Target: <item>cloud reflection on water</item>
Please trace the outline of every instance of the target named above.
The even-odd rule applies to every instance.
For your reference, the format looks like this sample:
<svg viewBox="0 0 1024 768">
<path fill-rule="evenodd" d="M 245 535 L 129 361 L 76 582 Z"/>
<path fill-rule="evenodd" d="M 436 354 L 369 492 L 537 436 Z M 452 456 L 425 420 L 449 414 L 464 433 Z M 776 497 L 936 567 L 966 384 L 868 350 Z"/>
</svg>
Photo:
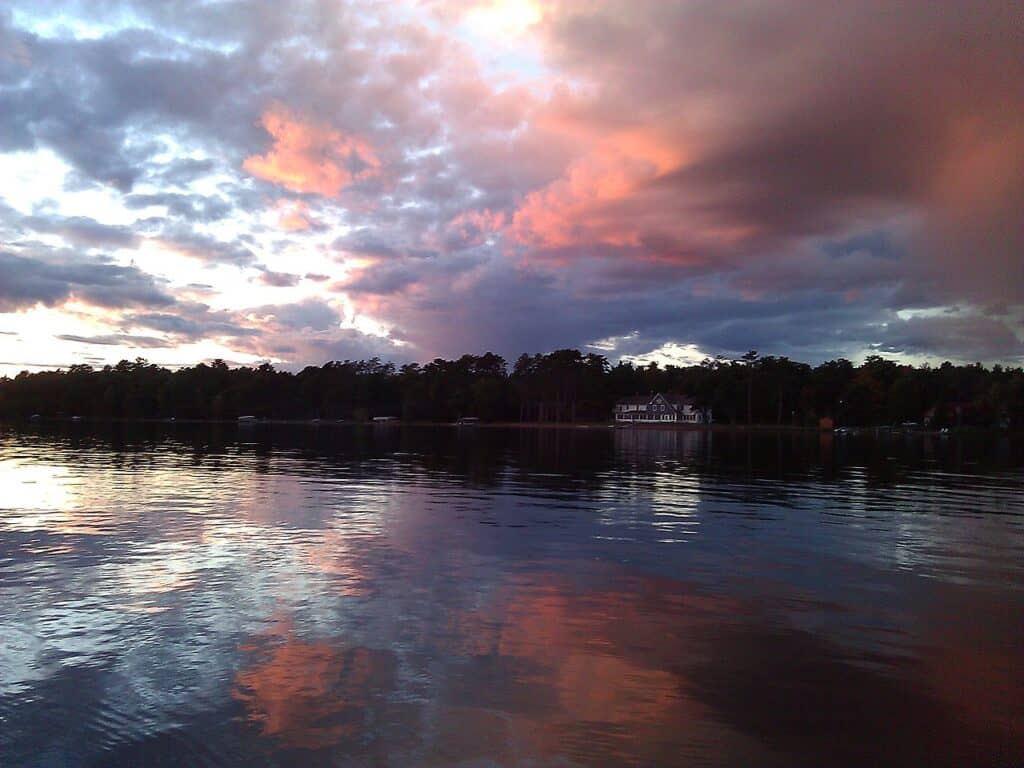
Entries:
<svg viewBox="0 0 1024 768">
<path fill-rule="evenodd" d="M 232 696 L 245 704 L 247 720 L 256 725 L 261 735 L 272 737 L 286 747 L 317 750 L 333 746 L 359 735 L 365 726 L 366 710 L 373 699 L 382 697 L 394 688 L 396 660 L 393 652 L 362 647 L 346 648 L 344 642 L 337 638 L 320 641 L 302 641 L 288 625 L 259 637 L 254 643 L 242 647 L 243 652 L 255 659 L 236 674 Z"/>
<path fill-rule="evenodd" d="M 952 765 L 982 755 L 1023 756 L 1020 650 L 1022 513 L 1020 463 L 1011 455 L 982 456 L 967 470 L 973 485 L 953 483 L 956 455 L 902 453 L 877 465 L 870 446 L 827 447 L 798 438 L 742 440 L 730 435 L 507 432 L 405 431 L 255 433 L 238 442 L 180 430 L 139 446 L 8 434 L 0 442 L 0 468 L 27 488 L 52 475 L 54 496 L 25 495 L 0 520 L 0 714 L 9 724 L 0 746 L 30 766 L 54 690 L 79 679 L 83 707 L 60 712 L 70 750 L 77 723 L 94 735 L 78 739 L 83 760 L 129 765 L 133 749 L 178 729 L 223 754 L 257 754 L 272 765 L 308 752 L 354 764 L 449 765 L 472 761 L 639 765 L 708 760 L 738 764 L 863 764 L 879 744 L 902 759 Z M 119 734 L 90 723 L 115 705 L 105 690 L 123 689 L 116 710 L 137 725 Z M 683 537 L 664 528 L 666 517 L 695 521 Z"/>
</svg>

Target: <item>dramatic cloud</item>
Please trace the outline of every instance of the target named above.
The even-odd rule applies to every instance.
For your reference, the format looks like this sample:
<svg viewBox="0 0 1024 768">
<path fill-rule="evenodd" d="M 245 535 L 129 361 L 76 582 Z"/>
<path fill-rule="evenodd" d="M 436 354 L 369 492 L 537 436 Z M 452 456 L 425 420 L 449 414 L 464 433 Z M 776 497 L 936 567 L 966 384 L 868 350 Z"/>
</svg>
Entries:
<svg viewBox="0 0 1024 768">
<path fill-rule="evenodd" d="M 689 354 L 738 354 L 750 348 L 815 360 L 880 352 L 907 359 L 1024 360 L 1024 42 L 1018 5 L 1000 0 L 963 4 L 918 0 L 892 5 L 792 0 L 724 5 L 710 0 L 627 0 L 478 3 L 293 0 L 275 4 L 132 0 L 95 4 L 64 0 L 12 0 L 0 16 L 0 313 L 52 307 L 68 321 L 55 335 L 88 339 L 111 358 L 155 330 L 180 347 L 207 344 L 202 354 L 255 355 L 293 366 L 364 353 L 409 360 L 490 348 L 503 354 L 593 344 L 612 358 L 683 349 Z M 76 327 L 67 303 L 92 307 L 89 329 Z"/>
</svg>

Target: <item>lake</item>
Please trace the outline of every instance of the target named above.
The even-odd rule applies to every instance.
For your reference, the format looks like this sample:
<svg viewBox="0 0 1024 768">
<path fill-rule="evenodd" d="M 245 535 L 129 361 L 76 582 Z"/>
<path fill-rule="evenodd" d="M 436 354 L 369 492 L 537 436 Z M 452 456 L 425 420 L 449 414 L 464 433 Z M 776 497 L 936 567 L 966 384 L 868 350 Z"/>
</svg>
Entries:
<svg viewBox="0 0 1024 768">
<path fill-rule="evenodd" d="M 1009 437 L 862 437 L 653 430 L 324 426 L 42 425 L 0 428 L 0 763 L 4 766 L 878 766 L 1008 766 L 1024 764 L 1024 447 Z"/>
</svg>

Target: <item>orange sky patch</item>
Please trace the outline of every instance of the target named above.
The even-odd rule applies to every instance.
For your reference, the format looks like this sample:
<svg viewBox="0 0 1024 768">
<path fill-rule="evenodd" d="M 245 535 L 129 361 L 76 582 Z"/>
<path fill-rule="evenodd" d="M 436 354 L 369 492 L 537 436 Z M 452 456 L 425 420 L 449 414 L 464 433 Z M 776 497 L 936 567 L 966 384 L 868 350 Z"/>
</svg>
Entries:
<svg viewBox="0 0 1024 768">
<path fill-rule="evenodd" d="M 273 146 L 266 154 L 249 156 L 243 163 L 243 168 L 254 176 L 280 185 L 295 192 L 319 194 L 330 197 L 338 195 L 341 190 L 359 179 L 374 175 L 380 169 L 380 162 L 371 146 L 360 138 L 347 135 L 330 127 L 298 119 L 280 107 L 272 107 L 263 114 L 261 123 L 273 139 Z"/>
<path fill-rule="evenodd" d="M 636 245 L 643 234 L 636 222 L 609 209 L 641 193 L 644 185 L 679 166 L 683 160 L 682 150 L 653 133 L 636 129 L 620 132 L 607 139 L 592 141 L 590 149 L 574 161 L 560 178 L 543 188 L 529 194 L 513 216 L 510 228 L 513 239 L 522 244 L 552 248 L 581 244 L 598 243 L 621 246 Z M 586 142 L 587 134 L 576 121 L 547 120 L 549 127 Z"/>
</svg>

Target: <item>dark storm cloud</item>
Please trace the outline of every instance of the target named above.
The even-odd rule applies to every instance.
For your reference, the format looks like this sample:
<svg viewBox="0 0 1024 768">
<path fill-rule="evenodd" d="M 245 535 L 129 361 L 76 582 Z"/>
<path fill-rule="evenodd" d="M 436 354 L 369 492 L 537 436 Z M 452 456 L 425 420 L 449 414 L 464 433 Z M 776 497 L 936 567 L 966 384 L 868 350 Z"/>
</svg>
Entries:
<svg viewBox="0 0 1024 768">
<path fill-rule="evenodd" d="M 53 254 L 45 258 L 34 258 L 0 250 L 0 311 L 10 312 L 38 305 L 55 306 L 73 298 L 95 306 L 114 309 L 129 307 L 162 307 L 174 304 L 176 300 L 149 275 L 135 267 L 120 266 L 100 259 L 75 257 L 67 254 Z"/>
<path fill-rule="evenodd" d="M 833 234 L 892 212 L 916 211 L 924 229 L 908 256 L 905 273 L 926 272 L 933 277 L 936 303 L 959 296 L 981 301 L 994 293 L 1019 302 L 1024 298 L 1020 256 L 1024 193 L 1024 102 L 1016 92 L 1024 77 L 1024 35 L 1015 3 L 994 1 L 974 4 L 911 2 L 898 5 L 788 2 L 738 7 L 709 3 L 607 3 L 583 9 L 567 3 L 563 14 L 555 14 L 550 34 L 557 59 L 577 72 L 596 74 L 602 95 L 580 106 L 587 118 L 612 130 L 618 115 L 635 114 L 685 148 L 685 160 L 620 203 L 623 213 L 640 217 L 639 226 L 672 230 L 671 218 L 691 229 L 734 230 L 744 235 L 722 243 L 713 256 L 730 261 L 789 246 L 797 238 Z M 948 274 L 951 266 L 975 266 L 966 279 Z"/>
<path fill-rule="evenodd" d="M 921 356 L 930 347 L 945 358 L 1021 361 L 1021 342 L 1016 340 L 1011 318 L 993 318 L 983 321 L 967 317 L 930 324 L 922 320 L 904 321 L 897 314 L 901 289 L 886 272 L 874 279 L 857 279 L 858 270 L 870 275 L 870 264 L 851 263 L 851 273 L 834 289 L 817 285 L 814 276 L 780 290 L 744 297 L 726 282 L 708 283 L 701 278 L 679 281 L 646 282 L 632 290 L 607 293 L 607 276 L 599 269 L 589 276 L 578 264 L 569 279 L 552 277 L 544 271 L 512 270 L 498 262 L 472 273 L 456 307 L 452 303 L 451 280 L 438 274 L 421 280 L 404 300 L 395 302 L 390 294 L 382 296 L 394 308 L 392 316 L 416 348 L 428 347 L 437 355 L 454 356 L 467 349 L 490 349 L 512 358 L 523 351 L 581 345 L 602 339 L 615 338 L 613 355 L 644 356 L 666 343 L 692 343 L 705 353 L 737 357 L 750 349 L 815 362 L 838 356 L 856 357 L 869 350 Z M 857 295 L 842 295 L 848 282 L 858 285 Z M 369 295 L 370 307 L 379 298 Z"/>
<path fill-rule="evenodd" d="M 890 343 L 888 349 L 965 358 L 1019 359 L 1020 318 L 981 321 L 976 313 L 997 296 L 1019 304 L 1023 285 L 1021 172 L 1022 102 L 1012 95 L 1013 83 L 1021 81 L 1021 36 L 1007 3 L 970 9 L 942 4 L 901 4 L 894 27 L 876 23 L 872 9 L 833 4 L 777 4 L 735 10 L 706 5 L 632 4 L 581 7 L 570 4 L 551 30 L 562 62 L 598 83 L 599 98 L 561 108 L 562 119 L 603 126 L 602 137 L 628 125 L 648 124 L 652 137 L 683 149 L 680 166 L 636 185 L 622 198 L 589 205 L 575 184 L 542 198 L 550 218 L 560 218 L 559 204 L 570 212 L 559 236 L 583 234 L 576 243 L 532 252 L 574 274 L 566 289 L 578 295 L 587 261 L 603 260 L 602 278 L 586 290 L 607 296 L 593 312 L 595 331 L 607 329 L 616 305 L 629 306 L 632 291 L 644 292 L 643 304 L 613 323 L 615 336 L 639 330 L 637 345 L 682 339 L 714 351 L 750 348 L 821 357 L 875 345 L 904 325 L 894 310 L 966 301 L 960 333 L 918 335 L 917 344 Z M 660 309 L 679 312 L 680 322 L 664 324 L 653 319 Z M 576 303 L 571 297 L 549 312 L 560 321 Z M 730 301 L 710 302 L 708 292 L 729 294 Z M 597 167 L 608 150 L 598 142 Z M 584 179 L 587 164 L 572 169 Z"/>
<path fill-rule="evenodd" d="M 536 149 L 499 164 L 495 145 L 458 170 L 475 181 L 506 219 L 496 230 L 520 245 L 528 271 L 493 262 L 456 286 L 429 263 L 410 258 L 418 242 L 443 262 L 488 233 L 423 224 L 422 215 L 455 217 L 442 204 L 422 206 L 383 227 L 366 226 L 335 243 L 350 253 L 386 260 L 343 285 L 369 311 L 382 312 L 410 335 L 417 347 L 452 354 L 464 348 L 537 349 L 639 332 L 632 343 L 650 348 L 669 341 L 693 342 L 708 350 L 735 353 L 751 348 L 818 359 L 872 348 L 907 354 L 933 354 L 971 359 L 1019 359 L 1020 319 L 981 320 L 978 308 L 999 299 L 1018 305 L 1024 298 L 1024 189 L 1024 106 L 1014 84 L 1024 81 L 1024 46 L 1012 3 L 984 3 L 976 8 L 921 2 L 892 7 L 823 3 L 788 3 L 732 8 L 713 3 L 607 3 L 595 5 L 565 4 L 546 17 L 550 62 L 594 85 L 590 96 L 557 95 L 540 109 L 552 150 L 546 157 Z M 944 339 L 939 332 L 904 338 L 897 310 L 940 306 L 962 302 L 965 315 Z M 442 196 L 460 188 L 447 158 L 435 157 L 434 182 L 417 187 Z M 487 175 L 522 168 L 543 155 L 546 160 L 525 188 L 503 199 L 498 189 L 517 190 L 515 180 Z M 562 135 L 582 138 L 575 160 L 559 146 Z M 452 157 L 470 157 L 468 136 Z"/>
</svg>

